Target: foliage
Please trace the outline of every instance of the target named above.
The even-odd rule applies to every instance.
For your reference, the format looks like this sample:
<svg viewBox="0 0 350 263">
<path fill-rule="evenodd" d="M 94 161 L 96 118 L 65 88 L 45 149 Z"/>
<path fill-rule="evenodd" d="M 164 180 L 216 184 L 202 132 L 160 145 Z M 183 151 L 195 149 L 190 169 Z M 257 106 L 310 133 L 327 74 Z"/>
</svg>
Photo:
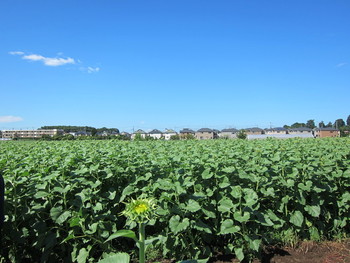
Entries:
<svg viewBox="0 0 350 263">
<path fill-rule="evenodd" d="M 343 119 L 337 119 L 334 124 L 335 127 L 339 129 L 340 128 L 346 125 L 345 124 L 345 123 Z"/>
<path fill-rule="evenodd" d="M 291 126 L 291 128 L 299 128 L 304 127 L 307 125 L 305 123 L 301 123 L 295 122 L 297 123 L 293 123 Z"/>
<path fill-rule="evenodd" d="M 0 171 L 5 181 L 5 218 L 0 253 L 8 262 L 106 262 L 127 255 L 118 253 L 129 253 L 135 259 L 135 243 L 127 237 L 131 232 L 122 232 L 126 228 L 133 230 L 137 229 L 137 224 L 119 215 L 125 208 L 125 201 L 142 195 L 154 197 L 158 204 L 157 219 L 149 222 L 147 232 L 154 245 L 166 258 L 187 259 L 205 259 L 216 253 L 234 253 L 241 260 L 257 256 L 263 244 L 293 243 L 302 239 L 321 240 L 350 235 L 350 138 L 327 138 L 322 139 L 255 140 L 157 141 L 14 141 L 1 141 L 0 154 Z"/>
<path fill-rule="evenodd" d="M 180 135 L 177 134 L 175 135 L 170 136 L 170 140 L 180 140 Z"/>
<path fill-rule="evenodd" d="M 246 134 L 245 130 L 241 130 L 236 134 L 238 135 L 236 135 L 238 139 L 246 139 L 247 138 L 247 134 Z"/>
<path fill-rule="evenodd" d="M 314 120 L 308 120 L 305 126 L 306 127 L 312 129 L 316 128 L 316 126 Z"/>
</svg>

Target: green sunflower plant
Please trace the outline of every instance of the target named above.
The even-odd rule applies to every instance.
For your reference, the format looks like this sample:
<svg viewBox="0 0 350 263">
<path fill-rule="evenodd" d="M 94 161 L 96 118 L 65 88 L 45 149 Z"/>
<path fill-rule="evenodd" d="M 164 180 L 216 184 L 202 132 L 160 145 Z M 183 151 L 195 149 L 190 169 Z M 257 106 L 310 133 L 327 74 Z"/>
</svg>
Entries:
<svg viewBox="0 0 350 263">
<path fill-rule="evenodd" d="M 120 237 L 125 237 L 133 239 L 137 244 L 139 248 L 139 263 L 145 263 L 146 238 L 145 232 L 145 228 L 148 222 L 156 217 L 156 210 L 157 206 L 154 200 L 150 198 L 140 198 L 136 199 L 132 199 L 127 203 L 125 209 L 120 214 L 124 216 L 130 220 L 138 224 L 139 235 L 138 239 L 134 231 L 130 230 L 120 230 L 110 236 L 106 241 L 107 242 L 113 239 Z"/>
</svg>

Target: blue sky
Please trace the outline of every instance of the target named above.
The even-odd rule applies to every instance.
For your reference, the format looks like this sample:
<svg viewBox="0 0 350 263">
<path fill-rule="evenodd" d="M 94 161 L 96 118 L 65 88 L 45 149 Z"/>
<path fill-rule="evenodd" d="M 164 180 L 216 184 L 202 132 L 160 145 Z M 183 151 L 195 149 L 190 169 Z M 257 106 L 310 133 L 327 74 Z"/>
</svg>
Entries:
<svg viewBox="0 0 350 263">
<path fill-rule="evenodd" d="M 275 127 L 314 119 L 316 123 L 334 121 L 339 118 L 346 119 L 350 113 L 350 0 L 271 0 L 266 1 L 256 0 L 166 0 L 131 1 L 121 0 L 88 1 L 74 0 L 0 0 L 0 129 L 35 129 L 45 125 L 80 125 L 97 127 L 114 127 L 127 131 L 140 128 L 146 130 L 172 128 L 178 130 L 186 127 L 197 129 L 202 127 L 217 128 Z"/>
</svg>

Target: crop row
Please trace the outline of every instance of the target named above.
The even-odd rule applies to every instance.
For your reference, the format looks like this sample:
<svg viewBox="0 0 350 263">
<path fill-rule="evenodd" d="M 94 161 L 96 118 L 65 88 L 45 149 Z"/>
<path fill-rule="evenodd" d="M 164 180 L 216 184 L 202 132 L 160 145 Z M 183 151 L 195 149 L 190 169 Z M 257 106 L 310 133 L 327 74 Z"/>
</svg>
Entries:
<svg viewBox="0 0 350 263">
<path fill-rule="evenodd" d="M 162 257 L 181 259 L 205 259 L 216 253 L 234 253 L 239 259 L 255 257 L 263 246 L 269 244 L 292 244 L 301 239 L 316 240 L 340 238 L 350 234 L 350 140 L 346 138 L 304 139 L 249 141 L 153 141 L 147 142 L 85 141 L 63 142 L 2 142 L 0 146 L 0 171 L 5 180 L 6 216 L 2 238 L 1 254 L 4 259 L 14 262 L 96 262 L 121 251 L 133 254 L 136 248 L 132 240 L 121 238 L 106 241 L 120 229 L 136 229 L 136 224 L 128 221 L 120 214 L 129 198 L 154 197 L 158 206 L 157 217 L 151 220 L 146 229 L 147 236 L 153 239 L 152 251 L 160 252 Z"/>
</svg>

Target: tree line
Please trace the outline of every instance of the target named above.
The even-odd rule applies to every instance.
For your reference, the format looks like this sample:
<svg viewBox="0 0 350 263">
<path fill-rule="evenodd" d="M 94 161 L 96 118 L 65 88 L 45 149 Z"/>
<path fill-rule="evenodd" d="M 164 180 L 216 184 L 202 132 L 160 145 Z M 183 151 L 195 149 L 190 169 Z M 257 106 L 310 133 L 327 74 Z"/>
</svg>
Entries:
<svg viewBox="0 0 350 263">
<path fill-rule="evenodd" d="M 291 125 L 284 125 L 283 127 L 287 129 L 294 128 L 306 127 L 312 129 L 319 127 L 317 128 L 335 128 L 340 130 L 341 134 L 341 136 L 343 136 L 347 135 L 350 130 L 350 114 L 345 121 L 342 119 L 338 119 L 333 122 L 333 124 L 330 120 L 326 125 L 324 121 L 319 122 L 317 127 L 314 120 L 307 120 L 307 122 L 306 123 L 302 123 L 296 122 Z"/>
</svg>

